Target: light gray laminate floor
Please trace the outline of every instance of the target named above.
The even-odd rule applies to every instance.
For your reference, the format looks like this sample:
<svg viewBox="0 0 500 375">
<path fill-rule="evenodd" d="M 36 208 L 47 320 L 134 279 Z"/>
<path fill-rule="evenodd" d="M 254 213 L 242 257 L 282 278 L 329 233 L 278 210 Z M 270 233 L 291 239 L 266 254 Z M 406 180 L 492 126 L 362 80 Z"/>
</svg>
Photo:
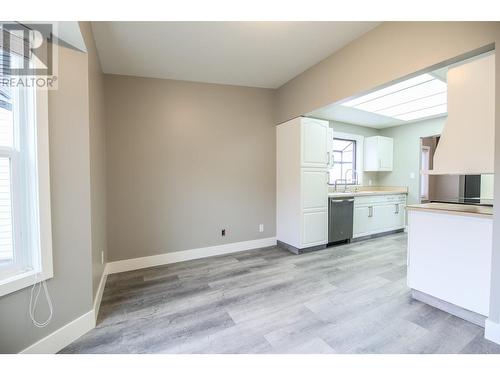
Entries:
<svg viewBox="0 0 500 375">
<path fill-rule="evenodd" d="M 388 236 L 331 248 L 303 255 L 294 255 L 278 248 L 267 248 L 111 275 L 108 277 L 100 311 L 97 327 L 60 352 L 65 353 L 500 353 L 500 347 L 484 339 L 482 328 L 412 299 L 406 284 L 406 234 L 396 234 Z"/>
</svg>

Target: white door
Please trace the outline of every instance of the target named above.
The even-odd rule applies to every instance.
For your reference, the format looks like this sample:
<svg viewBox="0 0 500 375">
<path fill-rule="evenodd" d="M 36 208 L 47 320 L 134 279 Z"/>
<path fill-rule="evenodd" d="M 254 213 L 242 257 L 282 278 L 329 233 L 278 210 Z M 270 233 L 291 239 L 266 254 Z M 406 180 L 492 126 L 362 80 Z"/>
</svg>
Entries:
<svg viewBox="0 0 500 375">
<path fill-rule="evenodd" d="M 405 224 L 405 205 L 401 203 L 400 202 L 397 206 L 396 221 L 396 228 L 404 228 Z"/>
<path fill-rule="evenodd" d="M 301 129 L 302 135 L 302 167 L 313 167 L 326 168 L 329 162 L 328 147 L 328 131 L 329 127 L 328 122 L 319 120 L 306 119 L 302 119 Z"/>
<path fill-rule="evenodd" d="M 366 206 L 362 206 L 360 207 L 354 207 L 353 216 L 353 238 L 360 237 L 366 235 L 368 235 L 371 230 L 373 226 L 373 208 Z"/>
<path fill-rule="evenodd" d="M 379 206 L 380 226 L 378 229 L 382 232 L 396 229 L 402 227 L 404 224 L 404 212 L 403 205 L 399 203 L 388 203 L 383 205 Z"/>
<path fill-rule="evenodd" d="M 393 141 L 391 138 L 378 136 L 378 147 L 380 162 L 380 169 L 389 171 L 393 169 Z"/>
<path fill-rule="evenodd" d="M 329 127 L 328 130 L 327 148 L 328 160 L 328 164 L 327 168 L 331 169 L 332 167 L 333 169 L 333 163 L 334 159 L 333 152 L 333 146 L 334 142 L 333 141 L 334 137 L 334 133 L 332 128 Z"/>
<path fill-rule="evenodd" d="M 323 209 L 327 209 L 328 205 L 328 197 L 327 174 L 325 170 L 311 168 L 307 169 L 303 168 L 301 173 L 302 193 L 302 209 L 305 210 L 316 209 L 314 210 Z"/>
<path fill-rule="evenodd" d="M 304 212 L 302 216 L 303 220 L 302 231 L 302 248 L 326 244 L 327 242 L 328 210 L 320 210 L 322 211 Z"/>
</svg>

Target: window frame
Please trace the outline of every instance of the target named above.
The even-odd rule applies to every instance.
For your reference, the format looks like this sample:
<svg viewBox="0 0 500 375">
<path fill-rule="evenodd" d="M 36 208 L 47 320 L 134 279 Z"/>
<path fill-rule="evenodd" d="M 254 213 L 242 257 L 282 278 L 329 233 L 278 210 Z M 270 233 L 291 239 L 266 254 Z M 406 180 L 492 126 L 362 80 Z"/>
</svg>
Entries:
<svg viewBox="0 0 500 375">
<path fill-rule="evenodd" d="M 337 140 L 342 141 L 351 142 L 353 146 L 352 155 L 352 161 L 350 162 L 335 162 L 335 157 L 333 156 L 332 166 L 331 170 L 335 164 L 341 164 L 341 179 L 345 182 L 341 184 L 344 185 L 355 185 L 353 179 L 354 178 L 351 178 L 351 182 L 349 183 L 343 179 L 345 171 L 343 171 L 343 164 L 350 164 L 353 166 L 350 169 L 357 171 L 356 166 L 357 168 L 357 146 L 358 148 L 357 141 L 354 139 L 348 139 L 336 137 L 335 138 L 335 134 L 333 137 L 333 141 Z M 339 153 L 343 154 L 344 151 L 339 151 L 332 148 L 332 154 Z M 335 178 L 334 181 L 336 180 Z"/>
<path fill-rule="evenodd" d="M 16 165 L 12 164 L 12 179 L 11 188 L 13 221 L 24 224 L 25 235 L 22 241 L 28 248 L 21 252 L 16 247 L 14 256 L 16 260 L 11 268 L 13 274 L 4 272 L 0 282 L 0 297 L 32 285 L 36 282 L 53 278 L 52 242 L 50 187 L 49 142 L 48 115 L 48 93 L 46 88 L 35 88 L 33 94 L 33 102 L 34 110 L 29 121 L 33 121 L 34 153 L 31 157 L 34 168 L 29 171 L 37 186 L 32 189 L 21 183 L 21 177 L 16 174 L 21 173 L 22 168 L 28 168 L 21 163 L 28 163 L 14 152 L 12 157 Z M 33 205 L 29 209 L 21 206 L 21 200 L 16 196 L 21 194 L 30 197 L 28 204 Z M 21 232 L 17 229 L 13 229 L 14 240 L 20 241 L 19 236 Z M 24 256 L 30 257 L 30 259 L 18 259 Z M 23 270 L 29 262 L 31 267 Z M 30 239 L 26 240 L 28 230 Z M 28 212 L 30 217 L 22 214 Z M 6 151 L 3 146 L 1 151 Z M 24 155 L 25 160 L 27 156 L 31 155 Z"/>
<path fill-rule="evenodd" d="M 333 126 L 333 131 L 332 148 L 333 146 L 333 139 L 354 140 L 356 141 L 356 145 L 355 156 L 356 164 L 355 169 L 357 172 L 357 181 L 358 185 L 362 185 L 364 176 L 364 140 L 365 136 L 358 134 L 353 133 L 341 132 L 335 130 L 335 123 Z M 332 173 L 329 173 L 329 185 L 334 185 L 334 180 L 332 180 Z M 327 170 L 331 172 L 332 167 Z"/>
</svg>

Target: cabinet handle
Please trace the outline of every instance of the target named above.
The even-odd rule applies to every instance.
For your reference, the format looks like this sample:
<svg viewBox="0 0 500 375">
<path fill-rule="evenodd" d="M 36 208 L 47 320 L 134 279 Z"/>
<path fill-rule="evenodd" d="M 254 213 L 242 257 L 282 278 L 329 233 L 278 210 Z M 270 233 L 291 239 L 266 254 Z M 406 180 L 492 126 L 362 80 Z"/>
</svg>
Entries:
<svg viewBox="0 0 500 375">
<path fill-rule="evenodd" d="M 368 217 L 373 217 L 373 206 L 370 206 L 368 207 L 369 209 Z"/>
<path fill-rule="evenodd" d="M 395 204 L 395 214 L 399 214 L 399 204 Z"/>
</svg>

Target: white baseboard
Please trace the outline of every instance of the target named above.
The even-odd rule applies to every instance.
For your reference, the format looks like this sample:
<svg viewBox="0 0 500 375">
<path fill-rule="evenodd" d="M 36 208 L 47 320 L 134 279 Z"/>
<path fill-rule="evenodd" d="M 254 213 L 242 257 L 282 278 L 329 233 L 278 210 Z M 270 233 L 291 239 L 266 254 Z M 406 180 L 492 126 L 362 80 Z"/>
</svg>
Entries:
<svg viewBox="0 0 500 375">
<path fill-rule="evenodd" d="M 485 323 L 485 338 L 489 340 L 498 344 L 500 344 L 500 323 L 495 322 L 489 319 L 487 319 Z"/>
<path fill-rule="evenodd" d="M 38 341 L 22 351 L 21 354 L 51 354 L 56 353 L 95 327 L 95 313 L 93 309 L 86 313 Z"/>
<path fill-rule="evenodd" d="M 144 268 L 197 259 L 249 250 L 272 246 L 276 246 L 276 237 L 268 238 L 239 242 L 181 251 L 151 256 L 116 261 L 107 263 L 105 273 L 110 274 L 134 270 Z"/>
<path fill-rule="evenodd" d="M 101 277 L 99 285 L 94 300 L 93 310 L 95 315 L 95 321 L 97 324 L 97 319 L 100 307 L 103 294 L 107 278 L 106 268 L 105 268 Z"/>
</svg>

